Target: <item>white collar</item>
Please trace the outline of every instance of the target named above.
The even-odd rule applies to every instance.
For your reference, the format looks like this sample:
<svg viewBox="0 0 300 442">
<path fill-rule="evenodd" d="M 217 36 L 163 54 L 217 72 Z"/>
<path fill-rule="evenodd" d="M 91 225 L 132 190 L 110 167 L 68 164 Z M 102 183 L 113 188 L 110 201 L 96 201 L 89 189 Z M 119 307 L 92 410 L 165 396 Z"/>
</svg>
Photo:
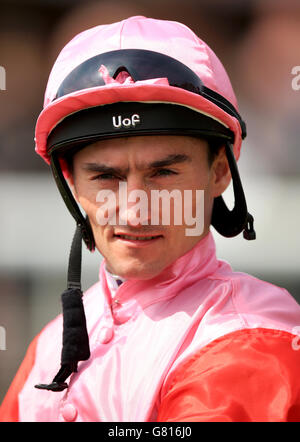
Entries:
<svg viewBox="0 0 300 442">
<path fill-rule="evenodd" d="M 105 266 L 105 271 L 107 283 L 109 288 L 111 292 L 112 297 L 114 297 L 119 287 L 125 280 L 125 279 L 118 276 L 119 275 L 112 274 L 110 271 L 109 272 Z"/>
</svg>

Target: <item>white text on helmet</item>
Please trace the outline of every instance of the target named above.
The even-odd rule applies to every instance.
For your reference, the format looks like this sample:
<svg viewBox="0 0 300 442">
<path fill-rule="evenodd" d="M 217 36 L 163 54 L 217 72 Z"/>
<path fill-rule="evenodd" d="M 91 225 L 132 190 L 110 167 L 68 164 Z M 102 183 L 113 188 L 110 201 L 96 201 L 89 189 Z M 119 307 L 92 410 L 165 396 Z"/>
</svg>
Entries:
<svg viewBox="0 0 300 442">
<path fill-rule="evenodd" d="M 122 116 L 120 114 L 118 117 L 114 116 L 112 117 L 113 125 L 115 128 L 128 127 L 135 126 L 135 125 L 140 123 L 140 117 L 138 114 L 134 114 L 129 118 L 122 118 Z"/>
</svg>

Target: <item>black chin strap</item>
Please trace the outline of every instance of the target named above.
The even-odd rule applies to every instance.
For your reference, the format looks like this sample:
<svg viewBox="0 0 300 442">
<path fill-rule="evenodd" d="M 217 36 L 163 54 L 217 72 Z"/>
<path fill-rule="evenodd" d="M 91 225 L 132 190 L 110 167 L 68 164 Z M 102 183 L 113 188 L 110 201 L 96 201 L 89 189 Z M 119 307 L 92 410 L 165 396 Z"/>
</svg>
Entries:
<svg viewBox="0 0 300 442">
<path fill-rule="evenodd" d="M 230 211 L 227 207 L 222 196 L 215 198 L 211 223 L 220 234 L 226 237 L 232 237 L 237 235 L 243 231 L 244 238 L 248 240 L 253 240 L 257 237 L 254 228 L 254 220 L 252 215 L 248 213 L 246 201 L 234 154 L 230 143 L 226 141 L 225 148 L 228 161 L 232 177 L 234 195 L 235 203 L 234 208 Z"/>
<path fill-rule="evenodd" d="M 77 371 L 77 365 L 79 361 L 88 359 L 90 355 L 89 342 L 83 305 L 82 301 L 81 278 L 82 233 L 80 224 L 78 224 L 74 235 L 69 258 L 68 277 L 67 289 L 63 293 L 61 297 L 62 301 L 63 319 L 63 344 L 61 356 L 61 367 L 51 384 L 41 384 L 35 385 L 36 388 L 54 391 L 61 391 L 69 386 L 65 381 L 72 373 Z"/>
</svg>

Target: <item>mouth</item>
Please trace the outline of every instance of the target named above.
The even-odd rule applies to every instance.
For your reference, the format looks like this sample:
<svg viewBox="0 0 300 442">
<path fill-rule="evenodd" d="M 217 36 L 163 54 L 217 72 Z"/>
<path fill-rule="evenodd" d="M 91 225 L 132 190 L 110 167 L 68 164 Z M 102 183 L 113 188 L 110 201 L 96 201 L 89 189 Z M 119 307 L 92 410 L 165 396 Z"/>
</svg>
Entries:
<svg viewBox="0 0 300 442">
<path fill-rule="evenodd" d="M 131 235 L 120 233 L 116 234 L 114 234 L 114 238 L 128 244 L 139 246 L 143 245 L 147 245 L 157 241 L 162 238 L 163 238 L 163 235 L 157 234 L 159 235 Z"/>
</svg>

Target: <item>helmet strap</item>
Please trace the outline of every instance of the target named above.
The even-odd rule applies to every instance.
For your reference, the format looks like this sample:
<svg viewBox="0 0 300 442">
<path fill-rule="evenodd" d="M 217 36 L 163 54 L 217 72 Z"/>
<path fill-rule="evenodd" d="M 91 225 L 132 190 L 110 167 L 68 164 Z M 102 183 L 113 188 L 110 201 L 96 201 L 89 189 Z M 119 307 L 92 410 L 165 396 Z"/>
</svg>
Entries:
<svg viewBox="0 0 300 442">
<path fill-rule="evenodd" d="M 78 361 L 86 360 L 90 357 L 89 341 L 86 324 L 86 320 L 82 301 L 81 278 L 82 233 L 80 225 L 77 225 L 71 248 L 69 260 L 67 289 L 63 293 L 61 297 L 62 301 L 63 319 L 63 343 L 61 357 L 61 365 L 60 369 L 50 384 L 41 384 L 35 385 L 36 388 L 54 391 L 61 391 L 69 387 L 65 381 L 72 373 L 77 371 Z"/>
<path fill-rule="evenodd" d="M 94 237 L 93 234 L 88 217 L 84 217 L 80 210 L 78 205 L 72 193 L 62 172 L 60 163 L 58 155 L 54 152 L 51 156 L 51 169 L 59 191 L 66 205 L 76 222 L 77 226 L 79 226 L 81 230 L 81 235 L 87 247 L 90 251 L 94 251 L 95 247 Z"/>
<path fill-rule="evenodd" d="M 231 143 L 226 141 L 225 144 L 225 150 L 232 178 L 235 203 L 234 204 L 234 208 L 230 211 L 226 205 L 222 196 L 215 198 L 214 203 L 211 223 L 216 230 L 222 235 L 226 237 L 232 237 L 237 235 L 243 231 L 244 238 L 248 240 L 254 240 L 256 236 L 253 225 L 254 221 L 253 216 L 248 213 L 246 201 L 243 189 Z"/>
</svg>

